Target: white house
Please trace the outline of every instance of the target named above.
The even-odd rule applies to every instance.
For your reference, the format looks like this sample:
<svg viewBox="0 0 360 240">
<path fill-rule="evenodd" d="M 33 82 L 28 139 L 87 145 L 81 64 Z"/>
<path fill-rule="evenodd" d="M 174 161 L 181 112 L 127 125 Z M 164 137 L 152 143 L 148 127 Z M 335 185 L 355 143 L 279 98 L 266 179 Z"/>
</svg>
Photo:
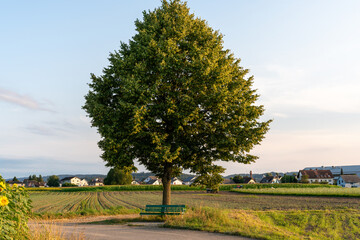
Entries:
<svg viewBox="0 0 360 240">
<path fill-rule="evenodd" d="M 68 183 L 76 185 L 80 187 L 81 186 L 88 186 L 88 183 L 86 179 L 81 179 L 77 177 L 73 176 L 74 177 L 68 177 L 61 179 L 60 184 L 61 187 L 64 183 Z"/>
<path fill-rule="evenodd" d="M 357 174 L 360 178 L 360 165 L 348 165 L 346 166 L 330 166 L 312 167 L 308 167 L 303 169 L 306 170 L 316 169 L 321 170 L 330 170 L 332 173 L 334 177 L 342 174 L 345 175 L 350 175 Z"/>
<path fill-rule="evenodd" d="M 171 179 L 171 184 L 174 185 L 182 185 L 183 183 L 181 180 L 176 177 L 175 177 Z"/>
<path fill-rule="evenodd" d="M 89 185 L 87 180 L 85 179 L 83 179 L 80 181 L 80 185 L 78 186 L 88 186 Z"/>
<path fill-rule="evenodd" d="M 102 178 L 95 178 L 93 179 L 89 182 L 90 187 L 91 186 L 104 186 L 104 179 Z"/>
<path fill-rule="evenodd" d="M 277 183 L 276 184 L 281 182 L 281 177 L 275 176 L 266 176 L 262 178 L 260 182 L 261 183 L 269 183 L 273 184 Z"/>
<path fill-rule="evenodd" d="M 140 183 L 135 180 L 132 180 L 131 185 L 140 185 Z"/>
<path fill-rule="evenodd" d="M 348 188 L 359 188 L 360 186 L 360 177 L 359 177 L 356 175 L 340 175 L 337 181 L 337 185 Z"/>
<path fill-rule="evenodd" d="M 320 170 L 314 169 L 316 170 L 300 170 L 298 174 L 298 179 L 301 183 L 302 178 L 306 175 L 308 178 L 309 183 L 316 183 L 325 182 L 332 185 L 334 182 L 334 178 L 332 172 L 329 170 Z"/>
<path fill-rule="evenodd" d="M 243 177 L 243 181 L 245 181 L 242 183 L 247 184 L 256 184 L 256 181 L 253 177 L 252 179 L 252 174 L 251 177 L 246 177 L 248 176 Z"/>
<path fill-rule="evenodd" d="M 153 185 L 159 185 L 161 184 L 161 180 L 159 179 L 155 176 L 150 176 L 146 178 L 142 181 L 146 184 Z"/>
</svg>

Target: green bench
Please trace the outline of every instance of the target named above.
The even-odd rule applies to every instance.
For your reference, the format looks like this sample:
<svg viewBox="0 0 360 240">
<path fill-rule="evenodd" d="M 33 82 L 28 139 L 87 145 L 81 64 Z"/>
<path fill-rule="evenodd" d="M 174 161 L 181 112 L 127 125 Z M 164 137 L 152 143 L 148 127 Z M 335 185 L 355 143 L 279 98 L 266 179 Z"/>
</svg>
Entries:
<svg viewBox="0 0 360 240">
<path fill-rule="evenodd" d="M 146 205 L 146 208 L 140 212 L 140 214 L 141 216 L 146 215 L 162 215 L 160 216 L 169 215 L 183 215 L 186 209 L 185 205 Z"/>
</svg>

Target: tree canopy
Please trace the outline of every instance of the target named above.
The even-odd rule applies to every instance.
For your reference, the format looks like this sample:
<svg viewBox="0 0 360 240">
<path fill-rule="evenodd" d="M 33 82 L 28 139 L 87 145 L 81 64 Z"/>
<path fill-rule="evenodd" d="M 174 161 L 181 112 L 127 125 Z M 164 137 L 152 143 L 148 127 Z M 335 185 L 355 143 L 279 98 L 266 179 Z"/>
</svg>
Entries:
<svg viewBox="0 0 360 240">
<path fill-rule="evenodd" d="M 186 4 L 178 0 L 169 1 L 163 0 L 161 6 L 153 11 L 143 12 L 143 19 L 135 21 L 136 33 L 128 43 L 121 42 L 120 49 L 110 54 L 108 67 L 104 68 L 102 76 L 91 75 L 90 92 L 85 96 L 86 102 L 84 108 L 92 121 L 92 126 L 97 128 L 101 136 L 99 146 L 103 151 L 102 157 L 108 166 L 121 168 L 127 171 L 135 170 L 135 160 L 161 178 L 164 186 L 163 204 L 170 204 L 170 188 L 171 178 L 179 175 L 185 168 L 194 174 L 205 175 L 219 168 L 213 163 L 218 160 L 245 163 L 252 163 L 258 158 L 248 152 L 255 146 L 260 143 L 268 129 L 270 121 L 258 121 L 264 110 L 263 106 L 254 104 L 259 96 L 252 87 L 253 77 L 247 75 L 249 71 L 240 66 L 240 59 L 235 58 L 231 51 L 223 48 L 223 36 L 208 25 L 206 21 L 195 17 L 190 11 Z"/>
<path fill-rule="evenodd" d="M 232 178 L 232 180 L 236 183 L 244 183 L 244 180 L 242 176 L 241 175 L 237 175 Z"/>
<path fill-rule="evenodd" d="M 104 180 L 104 184 L 107 185 L 126 185 L 131 184 L 132 180 L 133 179 L 131 174 L 117 167 L 110 169 L 108 173 L 106 178 Z"/>
<path fill-rule="evenodd" d="M 47 181 L 47 185 L 50 187 L 59 187 L 60 185 L 60 180 L 58 176 L 54 175 L 53 175 L 49 177 L 48 177 Z"/>
</svg>

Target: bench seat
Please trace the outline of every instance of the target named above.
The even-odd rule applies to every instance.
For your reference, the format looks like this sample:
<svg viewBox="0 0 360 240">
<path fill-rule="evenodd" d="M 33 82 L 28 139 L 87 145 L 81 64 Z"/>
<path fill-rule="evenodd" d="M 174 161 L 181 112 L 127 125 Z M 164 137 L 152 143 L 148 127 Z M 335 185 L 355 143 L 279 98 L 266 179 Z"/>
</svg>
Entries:
<svg viewBox="0 0 360 240">
<path fill-rule="evenodd" d="M 146 205 L 146 208 L 140 212 L 140 215 L 158 215 L 162 216 L 167 215 L 183 215 L 186 209 L 185 205 Z"/>
</svg>

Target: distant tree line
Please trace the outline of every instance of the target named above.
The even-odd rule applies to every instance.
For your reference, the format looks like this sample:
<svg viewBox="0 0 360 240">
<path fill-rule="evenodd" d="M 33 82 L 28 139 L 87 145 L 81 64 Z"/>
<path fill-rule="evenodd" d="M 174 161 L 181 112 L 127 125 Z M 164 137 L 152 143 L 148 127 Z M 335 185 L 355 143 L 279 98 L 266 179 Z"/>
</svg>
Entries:
<svg viewBox="0 0 360 240">
<path fill-rule="evenodd" d="M 33 175 L 29 175 L 28 180 L 32 180 L 36 181 L 40 183 L 44 182 L 42 175 L 38 175 L 40 176 L 38 178 L 35 174 Z M 15 176 L 14 178 L 16 178 Z"/>
</svg>

